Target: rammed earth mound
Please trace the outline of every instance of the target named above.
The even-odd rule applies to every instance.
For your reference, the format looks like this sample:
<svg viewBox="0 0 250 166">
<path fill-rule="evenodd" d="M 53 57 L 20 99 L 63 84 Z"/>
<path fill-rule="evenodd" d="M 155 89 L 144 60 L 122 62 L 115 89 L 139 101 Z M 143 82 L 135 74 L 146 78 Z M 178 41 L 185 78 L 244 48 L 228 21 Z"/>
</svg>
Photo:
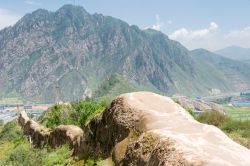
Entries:
<svg viewBox="0 0 250 166">
<path fill-rule="evenodd" d="M 92 119 L 83 129 L 83 136 L 80 142 L 80 146 L 76 146 L 78 155 L 101 156 L 104 158 L 112 157 L 113 161 L 118 165 L 137 165 L 141 164 L 162 165 L 209 165 L 213 166 L 218 165 L 230 165 L 244 166 L 250 164 L 250 150 L 236 143 L 229 138 L 219 129 L 213 126 L 204 124 L 198 122 L 185 110 L 171 99 L 167 97 L 148 92 L 136 92 L 119 95 L 103 112 Z"/>
</svg>

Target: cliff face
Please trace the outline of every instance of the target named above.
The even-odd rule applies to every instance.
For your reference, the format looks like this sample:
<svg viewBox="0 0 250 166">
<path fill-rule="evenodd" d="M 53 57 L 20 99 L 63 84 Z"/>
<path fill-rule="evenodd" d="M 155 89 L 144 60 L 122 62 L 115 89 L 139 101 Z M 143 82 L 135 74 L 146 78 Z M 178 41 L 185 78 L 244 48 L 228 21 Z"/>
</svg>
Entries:
<svg viewBox="0 0 250 166">
<path fill-rule="evenodd" d="M 102 114 L 96 117 L 83 129 L 83 133 L 80 132 L 80 144 L 77 148 L 77 154 L 100 155 L 107 157 L 111 156 L 116 165 L 197 165 L 216 166 L 214 165 L 241 166 L 250 165 L 250 150 L 234 142 L 230 139 L 220 130 L 213 126 L 202 124 L 193 119 L 182 107 L 169 98 L 152 93 L 146 92 L 135 92 L 126 94 L 119 96 L 113 101 L 109 107 L 104 110 Z M 19 118 L 20 124 L 24 121 Z M 62 137 L 54 137 L 59 139 Z"/>
</svg>

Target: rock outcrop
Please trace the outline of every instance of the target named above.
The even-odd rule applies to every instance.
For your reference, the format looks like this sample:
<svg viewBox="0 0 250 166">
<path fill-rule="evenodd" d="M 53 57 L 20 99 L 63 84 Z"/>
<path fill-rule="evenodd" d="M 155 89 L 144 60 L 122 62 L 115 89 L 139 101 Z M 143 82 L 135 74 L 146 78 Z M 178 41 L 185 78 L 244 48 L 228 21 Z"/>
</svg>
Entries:
<svg viewBox="0 0 250 166">
<path fill-rule="evenodd" d="M 118 96 L 102 113 L 94 118 L 87 126 L 83 128 L 83 133 L 80 129 L 75 130 L 75 126 L 60 126 L 53 131 L 50 131 L 50 138 L 59 139 L 63 139 L 63 141 L 58 140 L 54 140 L 53 145 L 61 144 L 69 138 L 72 143 L 77 146 L 73 146 L 75 153 L 107 157 L 111 156 L 116 165 L 132 166 L 137 165 L 149 165 L 147 166 L 162 165 L 188 166 L 190 165 L 199 166 L 203 165 L 208 166 L 243 166 L 250 165 L 250 150 L 236 143 L 229 138 L 219 129 L 213 126 L 202 124 L 193 119 L 188 112 L 170 98 L 147 92 L 137 92 L 133 93 L 129 93 Z M 19 118 L 20 124 L 32 122 L 31 120 L 27 120 L 25 114 L 22 113 Z"/>
<path fill-rule="evenodd" d="M 229 138 L 219 129 L 213 126 L 200 123 L 193 119 L 188 112 L 170 98 L 147 92 L 135 92 L 121 95 L 114 100 L 109 107 L 99 116 L 93 119 L 85 129 L 85 142 L 82 148 L 86 152 L 98 153 L 108 155 L 112 155 L 114 162 L 118 165 L 209 165 L 213 166 L 218 165 L 234 165 L 241 166 L 250 165 L 250 150 L 236 143 Z"/>
</svg>

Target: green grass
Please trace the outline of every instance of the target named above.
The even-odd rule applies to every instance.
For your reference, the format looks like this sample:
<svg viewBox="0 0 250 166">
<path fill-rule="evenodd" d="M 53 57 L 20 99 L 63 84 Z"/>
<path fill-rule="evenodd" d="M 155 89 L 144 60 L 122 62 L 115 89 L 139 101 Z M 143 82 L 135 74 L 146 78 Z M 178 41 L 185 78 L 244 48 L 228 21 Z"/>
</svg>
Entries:
<svg viewBox="0 0 250 166">
<path fill-rule="evenodd" d="M 110 101 L 115 97 L 123 93 L 126 93 L 134 91 L 138 91 L 140 88 L 133 85 L 126 80 L 120 76 L 116 74 L 115 74 L 113 75 L 112 75 L 107 79 L 102 82 L 98 88 L 94 93 L 93 98 L 93 100 L 100 101 L 105 100 Z"/>
<path fill-rule="evenodd" d="M 219 128 L 223 131 L 231 138 L 235 141 L 244 146 L 250 149 L 250 120 L 245 120 L 247 119 L 242 120 L 238 120 L 231 117 L 227 115 L 224 115 L 218 112 L 213 111 L 211 112 L 205 112 L 197 116 L 194 118 L 200 122 L 208 124 L 213 125 Z"/>
<path fill-rule="evenodd" d="M 202 113 L 197 115 L 198 116 L 194 116 L 196 120 L 198 120 L 200 122 L 216 126 L 216 127 L 220 127 L 223 124 L 229 121 L 231 121 L 231 118 L 230 117 L 223 114 L 219 112 L 215 111 L 206 111 Z"/>
<path fill-rule="evenodd" d="M 71 151 L 67 145 L 62 146 L 56 149 L 47 148 L 39 149 L 34 148 L 25 140 L 23 140 L 21 144 L 18 145 L 11 148 L 8 147 L 7 149 L 11 149 L 11 150 L 5 158 L 5 159 L 0 161 L 3 163 L 0 163 L 0 164 L 8 166 L 8 165 L 19 166 L 30 166 L 34 165 L 39 166 L 48 166 L 61 165 L 65 165 L 71 162 L 72 162 L 71 156 L 72 152 Z"/>
<path fill-rule="evenodd" d="M 3 126 L 1 126 L 0 135 L 0 165 L 7 166 L 34 166 L 32 165 L 41 166 L 67 165 L 69 163 L 74 163 L 74 161 L 71 157 L 72 152 L 67 145 L 62 146 L 56 149 L 53 149 L 49 147 L 46 147 L 42 149 L 39 149 L 35 148 L 31 145 L 29 143 L 26 136 L 24 136 L 22 132 L 20 127 L 18 126 L 16 121 L 12 121 Z"/>
<path fill-rule="evenodd" d="M 227 114 L 234 119 L 239 120 L 250 120 L 250 107 L 236 107 L 232 106 L 224 105 L 224 109 L 225 109 Z"/>
<path fill-rule="evenodd" d="M 32 165 L 41 166 L 68 165 L 74 165 L 82 160 L 77 158 L 75 159 L 71 157 L 72 152 L 73 151 L 69 149 L 68 145 L 64 145 L 58 148 L 54 149 L 48 146 L 41 149 L 35 148 L 28 142 L 27 138 L 23 133 L 20 127 L 17 123 L 17 121 L 12 121 L 3 126 L 0 126 L 0 165 L 9 166 L 34 166 Z M 100 113 L 107 106 L 107 102 L 102 102 L 98 103 L 89 101 L 82 101 L 80 102 L 76 102 L 69 104 L 57 104 L 51 107 L 45 114 L 42 120 L 42 124 L 48 127 L 53 128 L 61 124 L 73 124 L 82 127 L 88 123 L 95 115 Z M 84 160 L 85 165 L 91 165 L 101 163 L 98 165 L 102 165 L 102 158 L 93 158 L 93 156 L 88 156 L 88 158 Z"/>
<path fill-rule="evenodd" d="M 87 156 L 84 158 L 72 157 L 72 151 L 67 144 L 64 145 L 55 149 L 48 146 L 43 147 L 42 149 L 33 147 L 33 145 L 28 142 L 27 137 L 23 135 L 20 127 L 18 126 L 16 121 L 12 121 L 3 126 L 0 126 L 0 166 L 53 166 L 57 165 L 64 166 L 79 166 L 77 165 L 94 166 L 92 165 L 102 166 L 113 165 L 112 159 L 104 160 L 100 157 L 91 156 Z"/>
</svg>

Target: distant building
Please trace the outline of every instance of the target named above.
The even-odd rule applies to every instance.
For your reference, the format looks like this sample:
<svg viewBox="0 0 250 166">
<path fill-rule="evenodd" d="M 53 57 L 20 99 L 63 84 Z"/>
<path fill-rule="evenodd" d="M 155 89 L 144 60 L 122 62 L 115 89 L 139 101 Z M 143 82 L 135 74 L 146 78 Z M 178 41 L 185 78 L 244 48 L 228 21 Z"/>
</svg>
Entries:
<svg viewBox="0 0 250 166">
<path fill-rule="evenodd" d="M 243 92 L 242 91 L 240 95 L 243 96 L 250 96 L 250 89 L 247 90 Z"/>
<path fill-rule="evenodd" d="M 6 105 L 0 105 L 0 110 L 4 110 L 8 107 Z"/>
<path fill-rule="evenodd" d="M 211 95 L 219 95 L 221 92 L 219 89 L 211 89 Z"/>
<path fill-rule="evenodd" d="M 24 110 L 27 110 L 32 109 L 32 106 L 30 105 L 25 105 L 23 106 Z"/>
<path fill-rule="evenodd" d="M 242 92 L 241 92 L 239 97 L 235 97 L 231 99 L 231 103 L 233 106 L 244 107 L 250 107 L 250 89 L 246 90 Z"/>
<path fill-rule="evenodd" d="M 250 107 L 250 101 L 243 101 L 235 100 L 230 103 L 234 106 L 241 107 Z"/>
</svg>

